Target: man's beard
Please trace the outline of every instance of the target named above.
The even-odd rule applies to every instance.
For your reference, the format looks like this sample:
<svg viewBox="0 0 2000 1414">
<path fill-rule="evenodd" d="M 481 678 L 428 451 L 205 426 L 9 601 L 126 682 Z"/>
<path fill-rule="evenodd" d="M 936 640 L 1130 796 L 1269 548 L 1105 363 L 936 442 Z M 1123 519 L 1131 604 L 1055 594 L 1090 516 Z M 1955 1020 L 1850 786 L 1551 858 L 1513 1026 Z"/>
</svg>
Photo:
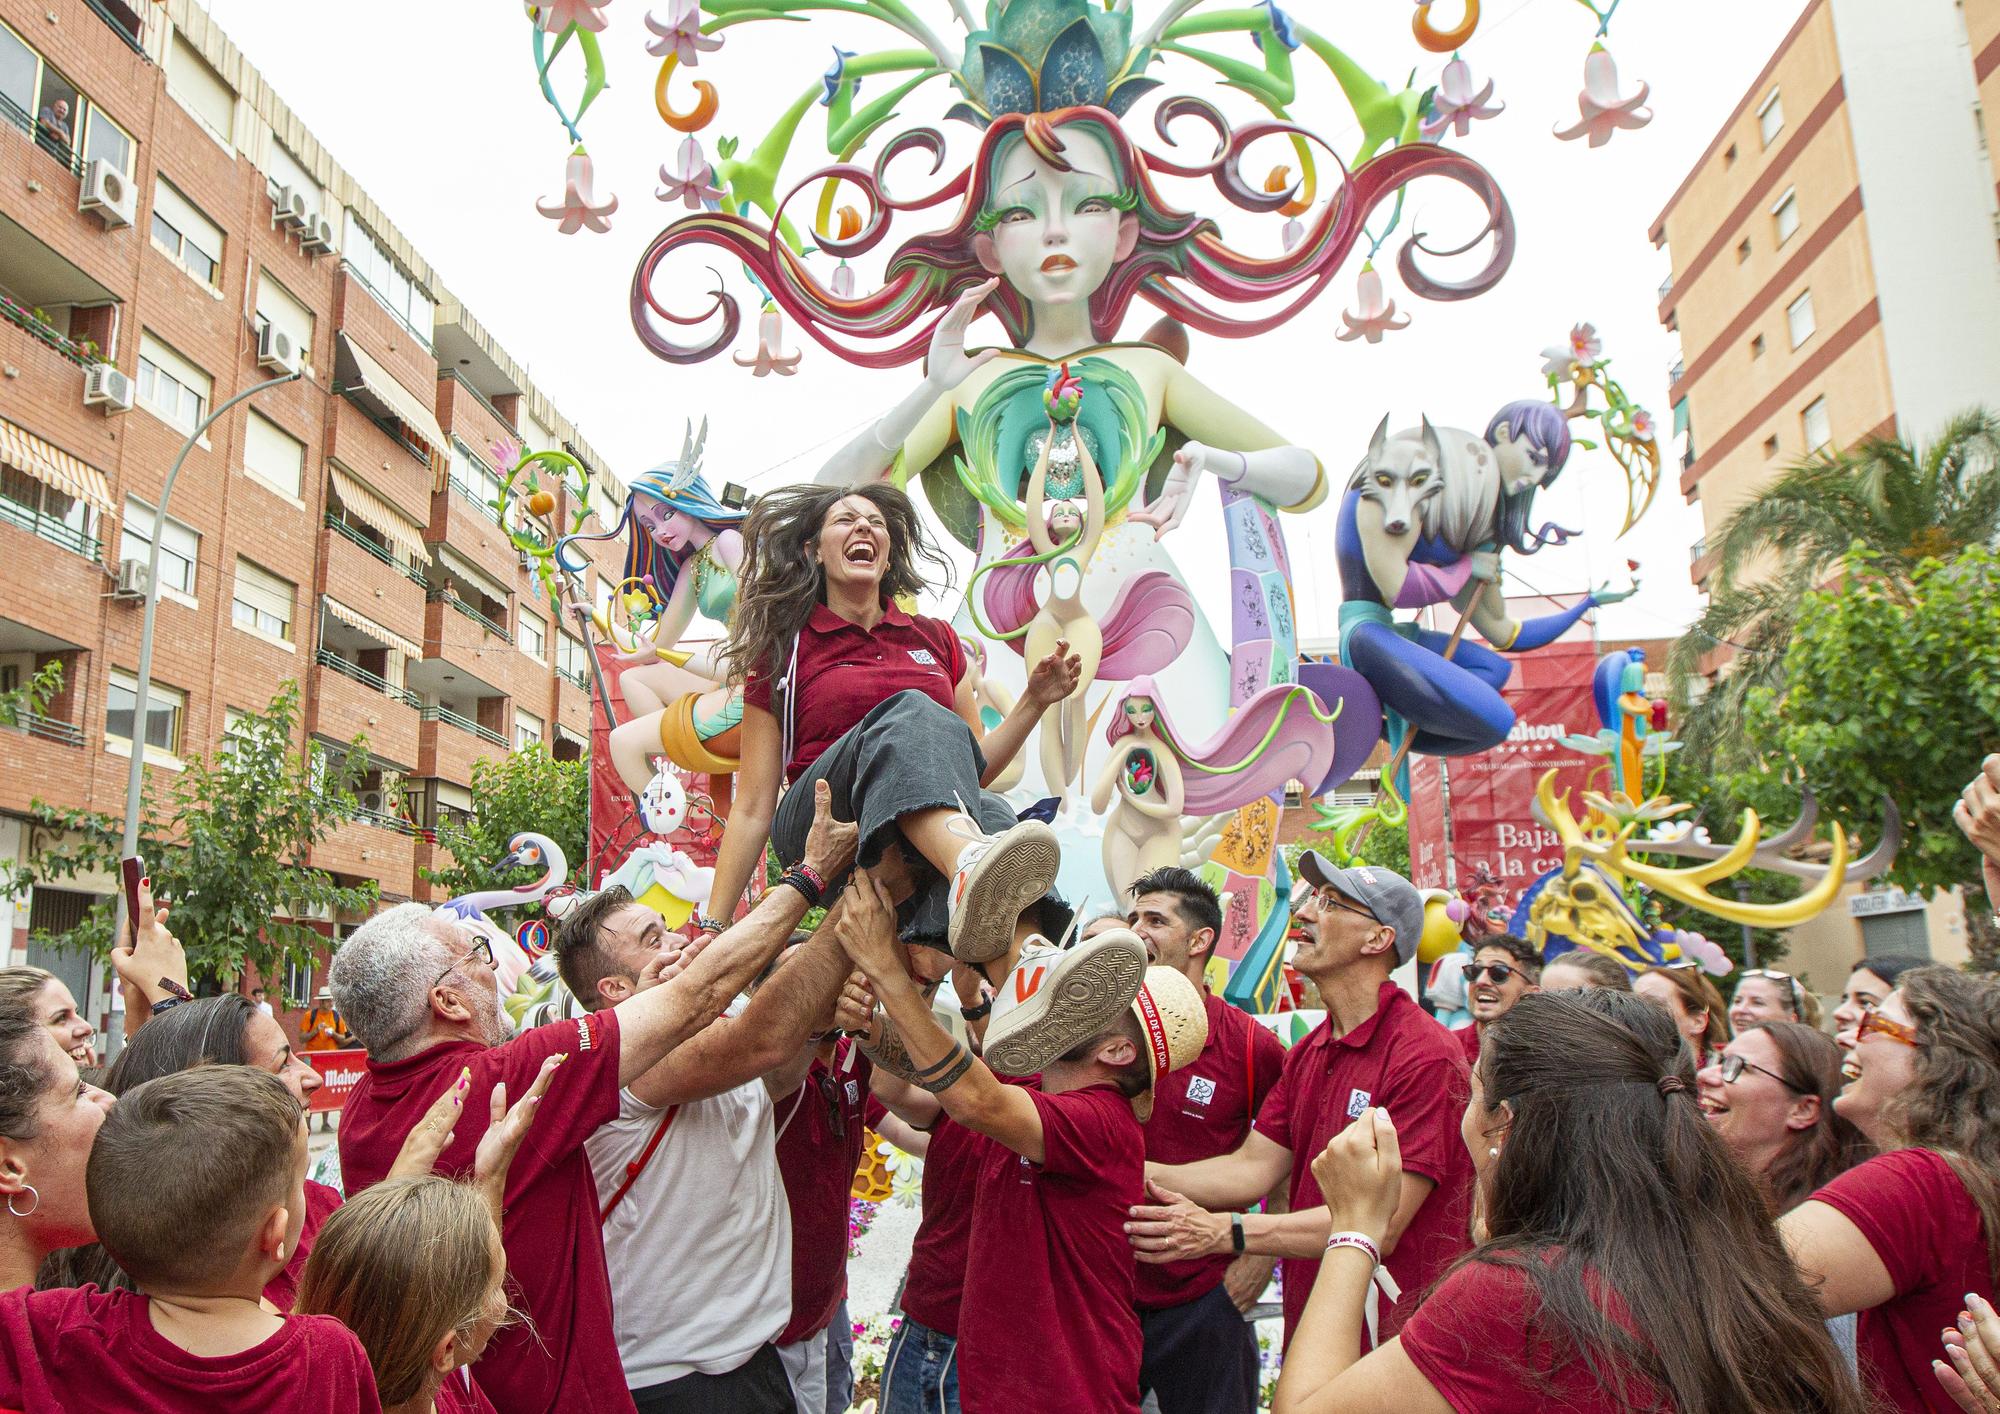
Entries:
<svg viewBox="0 0 2000 1414">
<path fill-rule="evenodd" d="M 511 1038 L 512 1025 L 502 1009 L 497 990 L 493 993 L 479 992 L 475 1006 L 476 1014 L 475 1018 L 487 1045 L 496 1047 Z"/>
</svg>

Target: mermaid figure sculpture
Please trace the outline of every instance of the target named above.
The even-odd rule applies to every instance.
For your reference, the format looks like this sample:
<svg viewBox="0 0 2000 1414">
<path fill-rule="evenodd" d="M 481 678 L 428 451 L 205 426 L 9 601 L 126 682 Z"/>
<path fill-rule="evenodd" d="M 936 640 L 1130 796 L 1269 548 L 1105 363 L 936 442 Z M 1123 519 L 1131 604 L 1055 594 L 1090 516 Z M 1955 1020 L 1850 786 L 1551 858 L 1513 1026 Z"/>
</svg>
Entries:
<svg viewBox="0 0 2000 1414">
<path fill-rule="evenodd" d="M 631 716 L 611 732 L 609 751 L 621 779 L 635 794 L 643 793 L 655 775 L 653 758 L 663 754 L 680 768 L 725 777 L 736 770 L 736 733 L 741 716 L 741 693 L 725 688 L 707 650 L 692 656 L 675 650 L 697 611 L 714 622 L 726 623 L 733 608 L 743 548 L 738 528 L 745 513 L 724 507 L 714 498 L 699 471 L 706 422 L 698 435 L 690 428 L 680 455 L 634 478 L 625 507 L 614 527 L 600 534 L 564 536 L 554 547 L 558 563 L 573 574 L 584 567 L 567 556 L 575 541 L 608 539 L 629 532 L 623 582 L 613 600 L 636 601 L 643 608 L 630 635 L 621 635 L 605 615 L 592 616 L 596 627 L 619 651 L 619 686 Z"/>
<path fill-rule="evenodd" d="M 1508 616 L 1497 586 L 1502 549 L 1528 554 L 1571 533 L 1551 525 L 1529 529 L 1534 492 L 1554 482 L 1569 454 L 1572 442 L 1563 410 L 1547 402 L 1509 403 L 1491 421 L 1485 436 L 1429 423 L 1390 436 L 1385 416 L 1344 493 L 1336 522 L 1336 551 L 1344 598 L 1340 618 L 1340 661 L 1364 675 L 1388 711 L 1392 746 L 1413 732 L 1413 750 L 1438 756 L 1483 752 L 1506 738 L 1515 716 L 1499 693 L 1512 672 L 1504 653 L 1527 652 L 1553 641 L 1591 608 L 1625 598 L 1633 591 L 1596 591 L 1560 612 L 1517 623 Z M 1395 619 L 1392 610 L 1417 608 L 1449 602 L 1500 651 Z"/>
</svg>

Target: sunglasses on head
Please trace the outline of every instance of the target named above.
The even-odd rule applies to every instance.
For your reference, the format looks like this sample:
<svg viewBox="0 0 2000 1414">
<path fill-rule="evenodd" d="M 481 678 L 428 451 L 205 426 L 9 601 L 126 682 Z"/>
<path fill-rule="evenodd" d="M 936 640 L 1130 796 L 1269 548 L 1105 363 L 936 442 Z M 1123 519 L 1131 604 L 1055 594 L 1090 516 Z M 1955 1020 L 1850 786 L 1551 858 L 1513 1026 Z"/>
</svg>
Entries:
<svg viewBox="0 0 2000 1414">
<path fill-rule="evenodd" d="M 1740 974 L 1742 979 L 1757 978 L 1781 982 L 1786 986 L 1790 1001 L 1791 1009 L 1795 1015 L 1803 1015 L 1804 1011 L 1802 1001 L 1800 985 L 1795 977 L 1786 972 L 1764 969 L 1750 969 Z"/>
<path fill-rule="evenodd" d="M 1466 983 L 1476 985 L 1481 979 L 1482 974 L 1489 976 L 1495 984 L 1503 985 L 1517 974 L 1517 969 L 1506 963 L 1466 963 L 1461 969 Z"/>
</svg>

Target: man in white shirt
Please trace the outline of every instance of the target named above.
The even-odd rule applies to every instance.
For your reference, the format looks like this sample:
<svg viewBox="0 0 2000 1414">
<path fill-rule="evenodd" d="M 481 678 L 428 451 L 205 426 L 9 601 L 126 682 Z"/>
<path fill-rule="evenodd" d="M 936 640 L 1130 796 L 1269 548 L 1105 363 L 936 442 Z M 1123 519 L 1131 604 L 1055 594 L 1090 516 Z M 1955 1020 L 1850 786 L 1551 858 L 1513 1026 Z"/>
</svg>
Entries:
<svg viewBox="0 0 2000 1414">
<path fill-rule="evenodd" d="M 774 1345 L 792 1310 L 789 1208 L 776 1158 L 773 1100 L 799 1088 L 819 1033 L 832 1029 L 851 966 L 829 929 L 823 929 L 751 994 L 621 1092 L 618 1118 L 598 1130 L 585 1147 L 596 1178 L 619 1352 L 638 1414 L 792 1414 L 797 1405 Z M 639 989 L 647 965 L 685 942 L 654 912 L 614 886 L 565 916 L 556 944 L 559 970 L 574 995 L 590 1010 L 613 1006 Z M 864 1025 L 871 1003 L 857 985 L 851 1025 Z"/>
</svg>

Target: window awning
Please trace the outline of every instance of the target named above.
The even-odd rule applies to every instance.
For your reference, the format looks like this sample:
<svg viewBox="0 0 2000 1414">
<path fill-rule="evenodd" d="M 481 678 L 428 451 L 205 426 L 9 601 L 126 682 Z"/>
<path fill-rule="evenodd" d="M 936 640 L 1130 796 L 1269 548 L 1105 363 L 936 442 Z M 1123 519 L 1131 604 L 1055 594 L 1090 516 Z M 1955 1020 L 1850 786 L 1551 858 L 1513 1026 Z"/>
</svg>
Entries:
<svg viewBox="0 0 2000 1414">
<path fill-rule="evenodd" d="M 420 525 L 352 476 L 337 468 L 329 468 L 335 493 L 346 511 L 380 534 L 419 567 L 428 559 L 429 552 L 423 540 Z"/>
<path fill-rule="evenodd" d="M 449 546 L 442 544 L 436 547 L 439 561 L 448 572 L 466 581 L 498 604 L 506 604 L 510 596 L 508 590 L 489 573 Z"/>
<path fill-rule="evenodd" d="M 336 367 L 336 391 L 355 399 L 379 415 L 400 421 L 413 437 L 429 448 L 433 468 L 445 465 L 450 445 L 438 424 L 433 410 L 392 377 L 384 367 L 343 332 L 337 342 Z"/>
<path fill-rule="evenodd" d="M 114 509 L 104 474 L 8 420 L 0 417 L 0 461 L 64 494 L 83 501 L 101 514 L 111 514 Z"/>
<path fill-rule="evenodd" d="M 394 649 L 411 659 L 422 659 L 423 651 L 420 645 L 391 631 L 353 609 L 331 598 L 323 598 L 321 602 L 328 613 L 341 622 L 383 645 Z"/>
</svg>

